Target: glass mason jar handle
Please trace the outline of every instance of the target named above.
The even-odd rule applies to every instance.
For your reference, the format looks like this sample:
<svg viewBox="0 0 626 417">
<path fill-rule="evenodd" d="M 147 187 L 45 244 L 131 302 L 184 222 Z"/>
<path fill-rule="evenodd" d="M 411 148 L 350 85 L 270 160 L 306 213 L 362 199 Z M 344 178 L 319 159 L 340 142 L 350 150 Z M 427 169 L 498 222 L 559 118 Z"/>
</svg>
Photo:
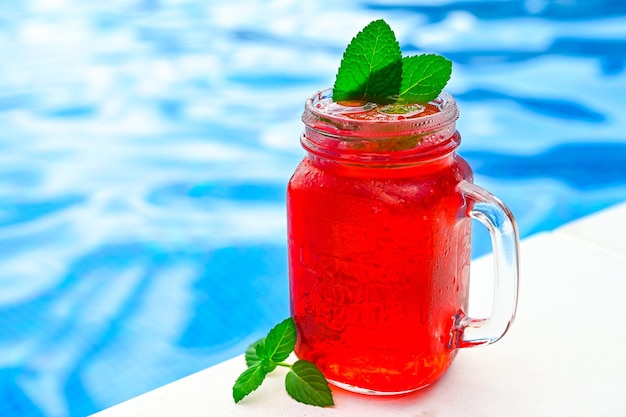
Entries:
<svg viewBox="0 0 626 417">
<path fill-rule="evenodd" d="M 458 348 L 478 346 L 491 344 L 497 341 L 507 332 L 515 317 L 517 305 L 519 278 L 519 243 L 517 226 L 510 210 L 496 197 L 487 191 L 472 183 L 464 181 L 460 184 L 460 189 L 465 199 L 468 210 L 466 214 L 470 217 L 479 221 L 488 229 L 492 242 L 494 265 L 494 289 L 491 317 L 478 319 L 466 316 L 461 312 L 456 316 L 452 334 L 452 345 Z"/>
</svg>

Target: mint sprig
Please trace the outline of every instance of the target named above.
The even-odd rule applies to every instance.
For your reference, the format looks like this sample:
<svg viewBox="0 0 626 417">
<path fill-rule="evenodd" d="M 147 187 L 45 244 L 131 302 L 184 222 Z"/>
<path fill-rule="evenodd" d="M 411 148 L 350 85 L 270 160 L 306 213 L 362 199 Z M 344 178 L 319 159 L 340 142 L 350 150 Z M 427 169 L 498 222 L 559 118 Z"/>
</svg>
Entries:
<svg viewBox="0 0 626 417">
<path fill-rule="evenodd" d="M 453 63 L 440 55 L 430 54 L 417 55 L 403 58 L 401 53 L 399 44 L 392 29 L 383 19 L 372 22 L 354 37 L 344 52 L 333 88 L 333 98 L 335 102 L 356 100 L 367 101 L 382 104 L 397 102 L 405 104 L 425 104 L 437 97 L 449 81 Z"/>
<path fill-rule="evenodd" d="M 315 364 L 304 360 L 298 360 L 292 365 L 284 362 L 294 350 L 296 341 L 295 325 L 292 319 L 288 318 L 271 329 L 266 337 L 258 340 L 250 345 L 246 351 L 245 358 L 248 367 L 238 378 L 233 387 L 233 397 L 236 404 L 259 387 L 264 380 L 266 375 L 271 372 L 278 366 L 287 367 L 291 369 L 286 376 L 285 385 L 288 394 L 297 401 L 310 405 L 324 407 L 334 405 L 332 394 L 327 381 Z"/>
</svg>

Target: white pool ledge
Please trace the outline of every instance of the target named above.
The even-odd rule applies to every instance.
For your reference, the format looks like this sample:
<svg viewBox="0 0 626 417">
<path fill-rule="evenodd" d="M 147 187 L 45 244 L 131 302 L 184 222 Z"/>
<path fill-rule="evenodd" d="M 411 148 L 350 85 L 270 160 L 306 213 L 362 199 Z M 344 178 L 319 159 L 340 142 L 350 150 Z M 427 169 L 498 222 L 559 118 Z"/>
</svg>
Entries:
<svg viewBox="0 0 626 417">
<path fill-rule="evenodd" d="M 198 417 L 217 416 L 240 417 L 317 417 L 330 416 L 353 417 L 594 417 L 626 415 L 626 254 L 626 203 L 563 226 L 551 232 L 538 234 L 523 241 L 521 253 L 521 286 L 517 319 L 508 334 L 499 342 L 491 346 L 461 351 L 447 374 L 436 384 L 418 393 L 398 398 L 375 398 L 349 393 L 333 388 L 336 407 L 324 409 L 299 404 L 288 397 L 284 389 L 284 373 L 278 371 L 268 376 L 262 387 L 236 405 L 232 400 L 231 388 L 236 378 L 246 367 L 242 356 L 234 358 L 95 414 L 99 417 Z M 472 282 L 489 281 L 492 266 L 490 256 L 472 262 Z M 481 288 L 472 286 L 474 292 L 481 296 Z"/>
</svg>

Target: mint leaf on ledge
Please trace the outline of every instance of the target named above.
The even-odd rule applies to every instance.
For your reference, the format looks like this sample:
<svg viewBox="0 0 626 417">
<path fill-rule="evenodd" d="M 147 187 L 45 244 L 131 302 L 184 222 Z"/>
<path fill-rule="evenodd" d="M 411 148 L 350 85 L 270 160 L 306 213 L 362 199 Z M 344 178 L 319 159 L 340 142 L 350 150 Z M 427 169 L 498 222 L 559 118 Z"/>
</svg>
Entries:
<svg viewBox="0 0 626 417">
<path fill-rule="evenodd" d="M 288 318 L 270 330 L 265 340 L 265 353 L 272 362 L 280 362 L 286 359 L 291 353 L 294 350 L 296 341 L 296 332 L 294 323 L 292 319 Z"/>
<path fill-rule="evenodd" d="M 252 367 L 258 365 L 262 363 L 261 355 L 257 354 L 257 350 L 262 351 L 260 350 L 264 349 L 259 346 L 264 346 L 265 338 L 261 338 L 255 342 L 250 345 L 247 349 L 245 353 L 245 357 L 246 363 L 248 367 Z"/>
<path fill-rule="evenodd" d="M 261 338 L 249 346 L 245 353 L 245 357 L 246 363 L 248 367 L 252 367 L 258 365 L 262 365 L 264 371 L 268 373 L 272 371 L 276 368 L 277 364 L 271 362 L 267 357 L 265 349 L 265 342 L 266 338 Z"/>
<path fill-rule="evenodd" d="M 266 373 L 261 364 L 249 368 L 240 375 L 233 386 L 233 397 L 236 403 L 255 390 L 261 385 L 266 375 Z"/>
<path fill-rule="evenodd" d="M 291 371 L 287 374 L 285 383 L 286 389 L 291 397 L 300 402 L 311 405 L 323 407 L 334 405 L 332 394 L 327 381 L 323 375 L 313 363 L 303 360 L 299 360 L 293 364 Z"/>
</svg>

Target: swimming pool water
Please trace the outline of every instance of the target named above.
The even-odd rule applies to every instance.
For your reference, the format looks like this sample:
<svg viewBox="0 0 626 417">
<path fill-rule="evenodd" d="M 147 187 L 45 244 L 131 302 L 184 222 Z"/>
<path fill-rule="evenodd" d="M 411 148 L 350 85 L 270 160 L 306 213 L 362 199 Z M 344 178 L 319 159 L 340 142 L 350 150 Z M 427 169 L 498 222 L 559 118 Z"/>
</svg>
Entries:
<svg viewBox="0 0 626 417">
<path fill-rule="evenodd" d="M 303 154 L 298 141 L 303 100 L 316 90 L 331 86 L 343 49 L 352 36 L 372 19 L 384 18 L 393 26 L 405 52 L 435 51 L 454 60 L 453 79 L 448 88 L 460 105 L 461 154 L 474 166 L 476 182 L 500 196 L 514 211 L 523 237 L 553 227 L 626 199 L 626 3 L 620 0 L 526 1 L 356 1 L 236 0 L 217 2 L 158 0 L 87 2 L 72 0 L 35 0 L 0 3 L 0 410 L 1 416 L 84 416 L 240 353 L 277 321 L 288 315 L 285 244 L 284 186 Z M 489 251 L 484 234 L 477 233 L 475 255 Z"/>
</svg>

